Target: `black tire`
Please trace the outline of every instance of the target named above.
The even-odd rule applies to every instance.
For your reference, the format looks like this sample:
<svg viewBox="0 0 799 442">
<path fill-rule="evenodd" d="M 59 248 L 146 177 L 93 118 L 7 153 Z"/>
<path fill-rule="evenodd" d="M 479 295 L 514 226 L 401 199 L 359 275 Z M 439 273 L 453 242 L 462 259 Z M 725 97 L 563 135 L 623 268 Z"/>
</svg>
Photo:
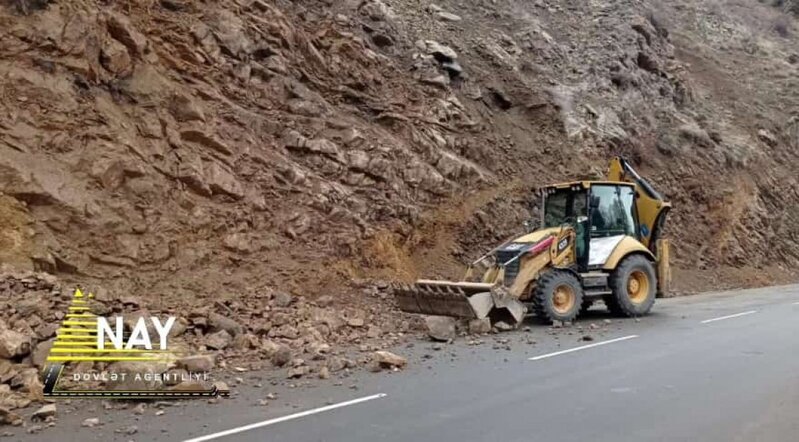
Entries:
<svg viewBox="0 0 799 442">
<path fill-rule="evenodd" d="M 539 278 L 537 282 L 533 298 L 533 310 L 538 317 L 548 322 L 559 321 L 564 322 L 573 321 L 579 314 L 583 298 L 583 290 L 579 279 L 573 274 L 567 271 L 559 270 L 549 270 L 542 274 Z M 571 299 L 567 302 L 562 304 L 562 308 L 558 308 L 555 298 L 556 292 L 559 290 L 572 293 L 564 295 Z"/>
<path fill-rule="evenodd" d="M 615 295 L 611 294 L 612 295 L 604 295 L 603 300 L 608 310 L 612 315 L 617 316 L 625 316 L 624 312 L 616 299 Z"/>
<path fill-rule="evenodd" d="M 641 255 L 632 255 L 622 261 L 611 275 L 610 280 L 611 295 L 604 298 L 607 306 L 611 313 L 631 317 L 642 316 L 648 314 L 654 304 L 657 290 L 657 277 L 653 264 L 645 257 Z"/>
</svg>

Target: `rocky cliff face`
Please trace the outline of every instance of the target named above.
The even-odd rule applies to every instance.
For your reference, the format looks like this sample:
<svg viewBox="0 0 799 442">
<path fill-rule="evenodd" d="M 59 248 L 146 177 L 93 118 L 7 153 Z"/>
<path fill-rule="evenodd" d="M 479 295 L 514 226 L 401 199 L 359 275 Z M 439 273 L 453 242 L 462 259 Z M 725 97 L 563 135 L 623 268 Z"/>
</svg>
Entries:
<svg viewBox="0 0 799 442">
<path fill-rule="evenodd" d="M 585 0 L 446 0 L 436 4 L 411 0 L 225 0 L 202 2 L 175 0 L 92 1 L 0 0 L 0 333 L 0 420 L 13 424 L 22 418 L 7 411 L 42 399 L 38 374 L 75 284 L 95 292 L 100 311 L 130 316 L 168 314 L 180 317 L 177 343 L 187 349 L 193 367 L 251 369 L 282 367 L 291 379 L 370 366 L 373 370 L 401 365 L 381 351 L 419 329 L 419 321 L 393 311 L 386 280 L 459 276 L 460 266 L 521 229 L 534 188 L 555 181 L 602 176 L 609 156 L 623 154 L 675 204 L 667 232 L 674 238 L 677 292 L 794 280 L 799 264 L 799 48 L 791 1 L 778 5 L 745 0 Z"/>
<path fill-rule="evenodd" d="M 99 1 L 14 1 L 0 5 L 0 220 L 0 259 L 17 267 L 53 272 L 69 282 L 100 284 L 112 293 L 135 293 L 162 307 L 207 305 L 210 299 L 247 299 L 270 287 L 312 297 L 327 294 L 352 302 L 363 301 L 351 280 L 454 276 L 455 266 L 521 228 L 532 188 L 553 181 L 601 175 L 610 154 L 625 154 L 675 205 L 669 231 L 676 241 L 676 262 L 691 283 L 713 284 L 712 275 L 739 275 L 729 283 L 763 283 L 799 265 L 799 184 L 796 173 L 799 138 L 799 61 L 796 20 L 779 9 L 752 1 L 446 1 L 434 4 L 409 0 L 325 1 L 228 0 L 202 3 L 178 0 L 141 0 L 118 5 Z"/>
</svg>

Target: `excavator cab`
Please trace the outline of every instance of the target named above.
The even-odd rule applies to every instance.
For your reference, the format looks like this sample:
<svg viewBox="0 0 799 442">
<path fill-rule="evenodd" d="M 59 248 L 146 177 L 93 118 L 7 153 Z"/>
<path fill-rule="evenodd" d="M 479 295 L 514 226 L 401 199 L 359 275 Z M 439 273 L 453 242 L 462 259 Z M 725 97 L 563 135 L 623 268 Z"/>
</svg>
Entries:
<svg viewBox="0 0 799 442">
<path fill-rule="evenodd" d="M 657 295 L 667 292 L 669 280 L 669 243 L 661 235 L 670 204 L 621 157 L 611 159 L 607 181 L 577 181 L 546 186 L 542 192 L 540 227 L 521 236 L 509 239 L 470 264 L 461 281 L 417 280 L 413 285 L 397 284 L 394 291 L 400 310 L 412 313 L 451 316 L 517 325 L 529 310 L 548 321 L 570 321 L 595 300 L 601 299 L 612 312 L 628 316 L 640 316 L 648 313 Z M 477 266 L 485 268 L 481 275 L 475 273 Z"/>
<path fill-rule="evenodd" d="M 575 182 L 544 188 L 542 196 L 543 200 L 542 229 L 561 226 L 568 226 L 575 230 L 575 250 L 576 266 L 579 271 L 586 272 L 605 262 L 615 243 L 614 238 L 619 239 L 625 236 L 629 236 L 641 241 L 638 220 L 634 185 L 626 183 L 596 182 Z"/>
</svg>

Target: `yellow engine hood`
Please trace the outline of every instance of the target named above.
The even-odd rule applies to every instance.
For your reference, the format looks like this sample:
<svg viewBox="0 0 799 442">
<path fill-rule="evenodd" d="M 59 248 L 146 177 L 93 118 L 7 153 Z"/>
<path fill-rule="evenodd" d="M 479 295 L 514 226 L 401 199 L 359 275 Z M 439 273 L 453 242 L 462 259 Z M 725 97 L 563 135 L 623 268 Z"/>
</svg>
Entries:
<svg viewBox="0 0 799 442">
<path fill-rule="evenodd" d="M 538 230 L 527 234 L 515 239 L 513 242 L 518 243 L 535 243 L 548 236 L 555 235 L 561 230 L 561 227 L 552 227 Z"/>
</svg>

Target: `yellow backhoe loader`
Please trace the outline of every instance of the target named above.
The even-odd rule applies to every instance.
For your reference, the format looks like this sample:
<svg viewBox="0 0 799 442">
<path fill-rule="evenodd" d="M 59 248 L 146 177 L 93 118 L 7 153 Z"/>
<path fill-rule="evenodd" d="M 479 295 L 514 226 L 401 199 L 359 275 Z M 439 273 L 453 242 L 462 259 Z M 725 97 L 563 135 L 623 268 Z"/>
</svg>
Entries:
<svg viewBox="0 0 799 442">
<path fill-rule="evenodd" d="M 669 258 L 669 241 L 661 236 L 670 204 L 621 157 L 611 159 L 607 181 L 579 181 L 546 186 L 541 193 L 540 228 L 524 235 L 507 241 L 469 265 L 462 281 L 417 280 L 413 285 L 394 285 L 394 293 L 401 310 L 412 313 L 479 319 L 488 318 L 494 323 L 502 321 L 511 326 L 519 325 L 528 310 L 547 321 L 572 321 L 596 300 L 602 299 L 612 313 L 630 316 L 647 315 L 658 296 L 667 292 L 670 279 Z M 481 278 L 475 277 L 475 269 L 479 264 L 487 267 Z"/>
</svg>

